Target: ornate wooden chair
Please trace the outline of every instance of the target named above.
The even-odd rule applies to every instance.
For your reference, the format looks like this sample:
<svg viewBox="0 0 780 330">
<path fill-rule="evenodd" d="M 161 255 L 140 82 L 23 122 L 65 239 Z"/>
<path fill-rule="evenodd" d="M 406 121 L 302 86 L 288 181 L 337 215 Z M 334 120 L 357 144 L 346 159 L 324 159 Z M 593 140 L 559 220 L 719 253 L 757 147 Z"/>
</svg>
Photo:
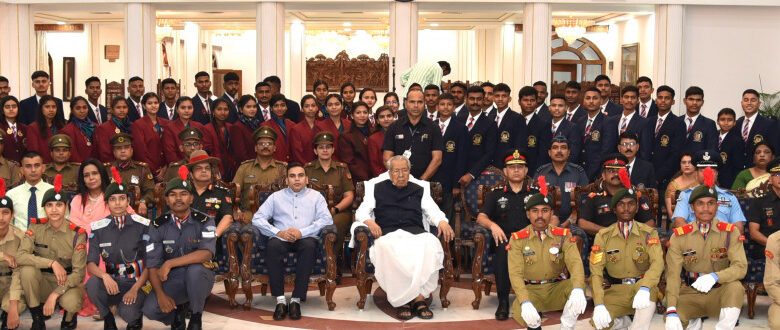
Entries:
<svg viewBox="0 0 780 330">
<path fill-rule="evenodd" d="M 364 308 L 367 295 L 370 291 L 375 280 L 374 274 L 375 268 L 371 261 L 368 253 L 370 248 L 373 244 L 374 238 L 366 226 L 360 226 L 355 229 L 355 240 L 358 245 L 356 256 L 355 276 L 357 279 L 357 288 L 360 296 L 356 306 L 362 311 Z M 439 295 L 443 309 L 450 305 L 447 295 L 454 279 L 454 272 L 452 260 L 452 256 L 449 245 L 441 239 L 442 246 L 444 253 L 443 268 L 439 275 L 439 282 L 441 286 Z M 430 193 L 437 204 L 441 207 L 443 193 L 440 183 L 434 182 L 430 182 Z M 365 191 L 364 182 L 358 182 L 355 191 L 355 200 L 352 205 L 360 205 L 363 200 Z M 436 235 L 436 227 L 431 227 L 431 233 Z M 356 210 L 357 206 L 352 208 Z"/>
<path fill-rule="evenodd" d="M 493 265 L 493 261 L 495 253 L 491 246 L 493 239 L 490 230 L 481 226 L 475 224 L 475 232 L 474 236 L 475 248 L 475 255 L 472 264 L 472 289 L 476 298 L 472 302 L 473 309 L 479 309 L 482 297 L 482 292 L 489 297 L 492 285 L 495 281 L 495 271 Z M 478 188 L 478 208 L 481 208 L 489 192 L 496 188 L 503 187 L 505 183 L 501 182 L 490 186 L 480 185 Z M 554 213 L 558 214 L 561 203 L 561 192 L 558 186 L 548 186 L 549 191 L 548 196 L 551 197 L 554 207 Z M 527 182 L 531 182 L 532 178 L 526 177 Z M 510 233 L 505 233 L 509 238 Z"/>
<path fill-rule="evenodd" d="M 329 310 L 334 310 L 336 305 L 332 300 L 336 285 L 337 262 L 334 249 L 337 233 L 336 225 L 329 225 L 322 229 L 318 237 L 319 247 L 315 256 L 315 263 L 309 282 L 318 284 L 320 295 L 325 297 Z M 254 244 L 248 234 L 241 234 L 242 246 L 252 253 L 249 260 L 246 253 L 242 262 L 242 279 L 244 276 L 244 266 L 251 271 L 251 279 L 261 283 L 261 294 L 266 295 L 269 282 L 268 268 L 265 262 L 266 248 L 269 238 L 256 231 L 257 235 L 254 239 Z M 285 188 L 277 183 L 269 186 L 256 185 L 250 188 L 250 208 L 254 213 L 260 206 L 273 192 Z M 297 256 L 295 252 L 290 252 L 283 260 L 284 266 L 284 283 L 294 283 L 297 260 Z M 307 186 L 322 193 L 331 208 L 334 204 L 334 198 L 335 192 L 333 186 L 311 183 Z M 244 291 L 251 306 L 252 292 L 248 285 L 243 285 Z"/>
<path fill-rule="evenodd" d="M 744 247 L 748 264 L 747 274 L 742 281 L 745 288 L 747 297 L 748 317 L 753 320 L 755 313 L 755 303 L 757 296 L 758 290 L 764 290 L 763 280 L 766 260 L 761 253 L 762 258 L 752 258 L 753 251 L 758 250 L 764 250 L 765 247 L 752 240 L 747 232 L 749 223 L 745 223 L 745 233 L 741 233 L 748 238 L 744 242 Z M 762 197 L 773 193 L 771 185 L 768 181 L 749 191 L 743 189 L 731 191 L 738 198 L 743 214 L 747 215 L 748 210 L 753 199 Z"/>
</svg>

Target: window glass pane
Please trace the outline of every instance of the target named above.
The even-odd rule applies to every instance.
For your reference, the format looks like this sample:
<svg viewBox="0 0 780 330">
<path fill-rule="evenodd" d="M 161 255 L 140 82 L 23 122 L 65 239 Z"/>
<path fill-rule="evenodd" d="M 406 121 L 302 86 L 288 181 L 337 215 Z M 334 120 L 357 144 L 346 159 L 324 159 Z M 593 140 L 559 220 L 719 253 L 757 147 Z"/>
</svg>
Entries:
<svg viewBox="0 0 780 330">
<path fill-rule="evenodd" d="M 552 55 L 551 59 L 556 59 L 556 60 L 560 59 L 567 60 L 578 60 L 580 59 L 578 55 L 570 51 L 562 51 Z"/>
<path fill-rule="evenodd" d="M 552 40 L 551 45 L 551 46 L 554 50 L 554 48 L 562 47 L 563 45 L 563 39 L 559 38 Z"/>
<path fill-rule="evenodd" d="M 587 81 L 591 81 L 595 80 L 596 76 L 602 74 L 602 65 L 596 64 L 598 65 L 590 64 L 586 66 L 586 75 L 585 80 Z"/>
<path fill-rule="evenodd" d="M 587 60 L 600 60 L 599 56 L 598 55 L 592 47 L 588 47 L 582 51 L 583 54 Z"/>
<path fill-rule="evenodd" d="M 570 44 L 569 46 L 573 48 L 577 49 L 585 43 L 581 42 L 583 41 L 577 40 L 576 41 Z"/>
</svg>

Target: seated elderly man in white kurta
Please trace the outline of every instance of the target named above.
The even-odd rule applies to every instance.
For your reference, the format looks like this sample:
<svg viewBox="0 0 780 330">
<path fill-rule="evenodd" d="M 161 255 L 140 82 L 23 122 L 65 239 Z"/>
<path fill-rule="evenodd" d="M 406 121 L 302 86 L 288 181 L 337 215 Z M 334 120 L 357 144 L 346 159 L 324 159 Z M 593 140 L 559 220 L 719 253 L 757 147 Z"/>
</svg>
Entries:
<svg viewBox="0 0 780 330">
<path fill-rule="evenodd" d="M 388 171 L 390 179 L 375 184 L 356 212 L 356 219 L 368 226 L 375 240 L 370 250 L 370 257 L 375 267 L 375 277 L 379 285 L 386 292 L 389 303 L 396 308 L 398 318 L 408 320 L 415 316 L 425 319 L 429 319 L 434 316 L 425 300 L 438 286 L 438 272 L 443 266 L 444 253 L 439 239 L 427 231 L 429 224 L 438 227 L 438 234 L 449 242 L 454 234 L 444 214 L 435 203 L 433 199 L 421 185 L 410 181 L 410 164 L 408 159 L 401 156 L 394 156 L 388 160 Z"/>
</svg>

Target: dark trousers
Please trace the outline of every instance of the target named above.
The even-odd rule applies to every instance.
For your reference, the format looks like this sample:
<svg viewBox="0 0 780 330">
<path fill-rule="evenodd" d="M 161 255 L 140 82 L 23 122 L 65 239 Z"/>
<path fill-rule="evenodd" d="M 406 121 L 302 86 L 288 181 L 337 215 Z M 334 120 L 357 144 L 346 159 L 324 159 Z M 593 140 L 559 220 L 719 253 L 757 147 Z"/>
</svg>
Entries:
<svg viewBox="0 0 780 330">
<path fill-rule="evenodd" d="M 508 262 L 506 246 L 508 242 L 503 243 L 497 246 L 495 245 L 495 241 L 491 240 L 491 244 L 494 250 L 493 264 L 495 272 L 495 279 L 497 294 L 499 300 L 508 300 L 511 284 L 508 271 Z"/>
<path fill-rule="evenodd" d="M 110 311 L 110 306 L 117 306 L 117 311 L 120 317 L 129 323 L 133 322 L 139 319 L 142 315 L 141 307 L 143 306 L 146 295 L 143 290 L 138 290 L 135 304 L 127 305 L 122 302 L 122 298 L 132 287 L 137 281 L 132 278 L 125 278 L 113 277 L 119 288 L 119 293 L 115 295 L 109 295 L 102 279 L 94 276 L 87 281 L 86 288 L 89 297 L 100 312 L 100 316 L 105 317 Z"/>
<path fill-rule="evenodd" d="M 267 264 L 269 272 L 269 282 L 271 290 L 271 294 L 275 297 L 284 295 L 284 272 L 285 266 L 284 259 L 289 252 L 296 252 L 297 258 L 295 280 L 295 286 L 291 297 L 305 300 L 308 287 L 309 278 L 312 272 L 315 260 L 315 255 L 318 242 L 316 238 L 308 237 L 310 238 L 303 238 L 291 243 L 275 238 L 269 239 L 267 246 Z"/>
<path fill-rule="evenodd" d="M 454 225 L 454 200 L 453 195 L 451 189 L 443 189 L 442 200 L 442 210 L 450 223 Z"/>
<path fill-rule="evenodd" d="M 214 271 L 206 268 L 201 264 L 192 264 L 175 268 L 170 271 L 167 280 L 162 283 L 162 288 L 166 295 L 173 299 L 176 305 L 180 305 L 189 302 L 191 313 L 202 313 L 205 306 L 205 300 L 210 295 L 214 282 Z M 166 325 L 170 325 L 173 321 L 175 316 L 173 311 L 164 314 L 159 307 L 155 291 L 152 291 L 146 298 L 142 309 L 145 316 L 149 319 L 162 322 Z"/>
</svg>

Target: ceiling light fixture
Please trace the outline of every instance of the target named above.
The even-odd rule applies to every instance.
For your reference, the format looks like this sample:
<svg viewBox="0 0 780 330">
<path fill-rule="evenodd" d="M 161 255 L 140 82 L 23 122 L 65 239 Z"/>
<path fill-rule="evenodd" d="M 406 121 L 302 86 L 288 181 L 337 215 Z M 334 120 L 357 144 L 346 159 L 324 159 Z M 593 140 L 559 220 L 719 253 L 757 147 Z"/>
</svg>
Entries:
<svg viewBox="0 0 780 330">
<path fill-rule="evenodd" d="M 553 24 L 555 27 L 555 31 L 557 35 L 565 40 L 568 44 L 572 44 L 578 39 L 584 36 L 586 28 L 595 24 L 594 20 L 573 18 L 571 15 L 567 18 L 563 18 L 553 19 Z"/>
</svg>

